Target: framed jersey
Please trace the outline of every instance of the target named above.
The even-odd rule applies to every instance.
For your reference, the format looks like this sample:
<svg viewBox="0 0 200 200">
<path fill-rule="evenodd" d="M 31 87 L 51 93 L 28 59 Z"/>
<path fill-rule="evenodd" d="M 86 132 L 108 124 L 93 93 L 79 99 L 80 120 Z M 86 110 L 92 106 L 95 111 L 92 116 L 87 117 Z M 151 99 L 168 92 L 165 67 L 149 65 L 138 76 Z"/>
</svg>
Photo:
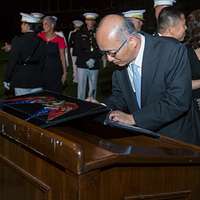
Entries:
<svg viewBox="0 0 200 200">
<path fill-rule="evenodd" d="M 48 91 L 42 91 L 42 92 L 10 98 L 2 100 L 1 103 L 2 110 L 9 113 L 14 115 L 24 120 L 44 128 L 58 124 L 64 122 L 78 118 L 94 115 L 96 115 L 103 112 L 107 112 L 109 110 L 106 106 L 81 100 L 71 97 L 62 95 Z"/>
</svg>

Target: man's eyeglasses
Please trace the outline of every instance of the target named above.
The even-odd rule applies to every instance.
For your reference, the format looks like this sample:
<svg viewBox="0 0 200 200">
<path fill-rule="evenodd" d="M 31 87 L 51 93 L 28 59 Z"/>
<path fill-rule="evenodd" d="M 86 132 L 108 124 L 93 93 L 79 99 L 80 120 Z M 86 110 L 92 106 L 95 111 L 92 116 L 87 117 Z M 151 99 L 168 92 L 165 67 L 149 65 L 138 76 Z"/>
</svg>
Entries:
<svg viewBox="0 0 200 200">
<path fill-rule="evenodd" d="M 104 54 L 112 57 L 116 57 L 116 55 L 123 47 L 126 43 L 128 39 L 126 39 L 120 46 L 116 51 L 112 52 L 112 50 L 104 51 L 103 52 Z"/>
</svg>

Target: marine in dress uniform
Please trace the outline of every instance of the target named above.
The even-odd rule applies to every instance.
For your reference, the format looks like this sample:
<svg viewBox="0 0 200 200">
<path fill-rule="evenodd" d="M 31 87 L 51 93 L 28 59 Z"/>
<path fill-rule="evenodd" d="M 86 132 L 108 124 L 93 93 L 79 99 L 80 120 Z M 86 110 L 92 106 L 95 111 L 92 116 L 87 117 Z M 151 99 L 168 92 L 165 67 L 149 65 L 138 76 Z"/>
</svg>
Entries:
<svg viewBox="0 0 200 200">
<path fill-rule="evenodd" d="M 77 77 L 77 68 L 76 61 L 77 57 L 75 56 L 73 51 L 75 44 L 75 39 L 78 32 L 83 24 L 84 23 L 80 20 L 74 20 L 72 21 L 74 29 L 73 30 L 69 32 L 68 39 L 69 51 L 71 58 L 72 65 L 73 69 L 73 82 L 76 83 L 78 82 Z"/>
<path fill-rule="evenodd" d="M 37 31 L 38 33 L 42 31 L 43 30 L 42 23 L 42 19 L 43 19 L 45 15 L 43 13 L 37 12 L 32 12 L 31 15 L 38 19 L 37 27 Z"/>
<path fill-rule="evenodd" d="M 77 34 L 76 37 L 76 42 L 74 48 L 74 55 L 78 57 L 76 62 L 77 66 L 78 78 L 78 93 L 77 97 L 80 99 L 85 99 L 86 97 L 86 92 L 87 80 L 89 84 L 89 89 L 87 97 L 96 98 L 97 82 L 99 70 L 101 63 L 101 59 L 102 55 L 97 45 L 95 35 L 96 30 L 95 27 L 96 21 L 95 21 L 98 16 L 98 14 L 94 13 L 84 13 L 85 20 L 85 24 Z"/>
<path fill-rule="evenodd" d="M 144 17 L 143 13 L 144 14 L 146 10 L 142 9 L 143 10 L 130 10 L 122 13 L 124 17 L 125 17 L 131 20 L 137 31 L 141 31 L 144 21 Z"/>
<path fill-rule="evenodd" d="M 158 19 L 159 14 L 163 8 L 171 6 L 173 6 L 174 3 L 176 3 L 176 0 L 154 0 L 154 4 L 155 14 L 156 19 Z"/>
<path fill-rule="evenodd" d="M 35 31 L 36 27 L 34 26 L 39 22 L 37 18 L 29 14 L 24 13 L 20 13 L 21 17 L 21 32 L 22 32 L 21 36 L 18 36 L 13 39 L 11 45 L 12 46 L 10 54 L 8 63 L 7 63 L 5 75 L 4 86 L 8 90 L 11 83 L 15 91 L 15 95 L 22 95 L 31 93 L 36 92 L 42 90 L 42 72 L 44 65 L 46 53 L 44 44 L 37 36 Z"/>
</svg>

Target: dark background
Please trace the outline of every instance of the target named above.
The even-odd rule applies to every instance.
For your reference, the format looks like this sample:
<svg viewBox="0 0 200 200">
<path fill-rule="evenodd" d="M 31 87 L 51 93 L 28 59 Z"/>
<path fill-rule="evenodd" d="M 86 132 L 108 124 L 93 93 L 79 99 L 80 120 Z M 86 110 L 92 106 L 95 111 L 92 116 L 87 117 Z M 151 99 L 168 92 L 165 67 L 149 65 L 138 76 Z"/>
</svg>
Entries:
<svg viewBox="0 0 200 200">
<path fill-rule="evenodd" d="M 34 12 L 41 12 L 47 15 L 55 15 L 59 18 L 58 25 L 66 34 L 71 28 L 71 21 L 75 19 L 82 19 L 82 13 L 87 12 L 94 11 L 100 13 L 100 18 L 107 14 L 112 13 L 120 13 L 127 10 L 132 9 L 146 9 L 144 30 L 151 33 L 155 28 L 155 21 L 153 5 L 153 0 L 25 0 L 18 0 L 12 1 L 6 0 L 3 2 L 1 2 L 0 13 L 0 19 L 1 27 L 0 36 L 0 40 L 9 40 L 20 31 L 19 27 L 20 21 L 20 17 L 19 12 L 23 12 L 27 13 Z M 186 15 L 193 10 L 200 8 L 200 0 L 177 0 L 176 6 L 183 11 Z"/>
</svg>

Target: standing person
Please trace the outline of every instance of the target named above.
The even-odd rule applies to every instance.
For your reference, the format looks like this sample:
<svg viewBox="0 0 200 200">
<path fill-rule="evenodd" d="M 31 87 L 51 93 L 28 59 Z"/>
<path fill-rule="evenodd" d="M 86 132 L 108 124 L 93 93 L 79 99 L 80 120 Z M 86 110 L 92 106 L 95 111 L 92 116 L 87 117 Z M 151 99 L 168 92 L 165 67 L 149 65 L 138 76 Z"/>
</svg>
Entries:
<svg viewBox="0 0 200 200">
<path fill-rule="evenodd" d="M 161 36 L 171 37 L 176 39 L 179 41 L 183 41 L 185 37 L 186 29 L 187 29 L 185 17 L 184 13 L 180 11 L 173 7 L 166 7 L 161 11 L 157 21 L 158 29 L 158 34 Z"/>
<path fill-rule="evenodd" d="M 124 17 L 125 17 L 131 20 L 137 31 L 141 31 L 142 27 L 144 23 L 144 18 L 143 14 L 144 14 L 146 10 L 142 9 L 144 10 L 130 10 L 122 13 Z"/>
<path fill-rule="evenodd" d="M 36 28 L 38 21 L 38 19 L 31 15 L 24 13 L 20 13 L 21 17 L 21 31 L 22 35 L 14 38 L 11 44 L 12 48 L 11 49 L 8 63 L 6 67 L 6 71 L 5 76 L 4 85 L 8 90 L 11 82 L 14 91 L 16 96 L 21 95 L 37 92 L 42 90 L 42 71 L 44 67 L 45 57 L 45 47 L 43 42 L 37 36 L 36 32 Z"/>
<path fill-rule="evenodd" d="M 84 100 L 86 97 L 86 91 L 87 81 L 88 79 L 89 85 L 88 97 L 96 98 L 97 82 L 99 70 L 101 63 L 101 53 L 96 43 L 95 32 L 96 34 L 96 21 L 95 21 L 98 16 L 98 14 L 94 13 L 84 13 L 83 15 L 85 18 L 85 24 L 77 34 L 76 38 L 76 42 L 74 48 L 74 55 L 78 57 L 76 62 L 77 66 L 78 78 L 78 93 L 77 97 L 80 99 Z"/>
<path fill-rule="evenodd" d="M 74 54 L 75 39 L 78 32 L 83 24 L 84 23 L 80 20 L 74 20 L 72 21 L 74 29 L 73 30 L 69 32 L 68 38 L 69 50 L 71 58 L 73 70 L 73 81 L 74 83 L 78 83 L 77 72 L 77 68 L 76 61 L 77 57 Z"/>
<path fill-rule="evenodd" d="M 129 20 L 118 15 L 108 15 L 102 19 L 96 33 L 97 42 L 101 50 L 107 55 L 107 59 L 117 65 L 118 69 L 113 73 L 112 86 L 112 94 L 107 102 L 107 106 L 113 109 L 109 116 L 111 120 L 131 125 L 136 125 L 140 127 L 156 131 L 164 135 L 190 143 L 196 143 L 192 129 L 190 108 L 191 104 L 191 74 L 189 61 L 187 55 L 187 50 L 184 45 L 174 40 L 162 37 L 154 37 L 145 33 L 141 34 L 136 31 Z"/>
<path fill-rule="evenodd" d="M 44 31 L 40 32 L 38 36 L 43 39 L 46 43 L 47 54 L 46 63 L 43 76 L 44 78 L 44 89 L 59 93 L 63 92 L 62 91 L 62 86 L 64 83 L 66 79 L 67 72 L 66 71 L 66 66 L 65 51 L 66 45 L 63 37 L 58 36 L 55 31 L 55 29 L 57 18 L 54 16 L 45 16 L 43 19 L 43 27 Z"/>
<path fill-rule="evenodd" d="M 35 23 L 34 24 L 34 32 L 38 33 L 38 32 L 42 31 L 42 29 L 41 20 L 44 15 L 44 14 L 38 12 L 34 12 L 29 14 L 34 17 L 39 22 Z M 6 52 L 10 52 L 12 47 L 10 42 L 7 41 L 5 42 L 3 47 L 1 47 L 2 50 Z"/>
<path fill-rule="evenodd" d="M 191 46 L 194 49 L 197 56 L 200 61 L 200 9 L 196 9 L 198 10 L 194 10 L 188 15 L 186 20 L 188 29 L 187 29 L 186 33 L 186 37 L 185 39 L 187 44 Z"/>
<path fill-rule="evenodd" d="M 200 133 L 200 122 L 199 124 L 200 118 L 200 9 L 196 9 L 198 10 L 194 10 L 187 16 L 186 21 L 188 29 L 187 28 L 185 40 L 187 46 L 190 51 L 188 51 L 189 57 L 191 57 L 190 63 L 191 62 L 192 73 L 192 77 L 193 97 L 194 106 L 193 113 L 193 119 L 194 117 L 193 124 L 193 129 L 197 131 L 196 132 Z M 199 136 L 199 141 L 200 139 L 200 134 L 198 134 Z"/>
<path fill-rule="evenodd" d="M 169 37 L 174 38 L 181 42 L 184 40 L 186 32 L 186 22 L 184 13 L 172 7 L 167 7 L 162 10 L 158 18 L 158 34 L 161 36 Z M 188 44 L 186 46 L 187 48 L 190 65 L 192 74 L 191 78 L 192 82 L 192 123 L 193 121 L 192 128 L 193 132 L 196 133 L 196 134 L 199 138 L 197 141 L 196 139 L 196 144 L 200 145 L 200 126 L 199 122 L 200 120 L 199 110 L 195 103 L 196 101 L 197 96 L 200 97 L 199 93 L 200 85 L 200 63 L 196 54 L 195 53 L 194 49 Z"/>
<path fill-rule="evenodd" d="M 184 40 L 186 33 L 187 27 L 184 13 L 172 7 L 167 7 L 169 8 L 164 8 L 161 12 L 158 19 L 158 32 L 160 36 L 165 36 L 174 38 L 181 42 Z M 186 45 L 191 66 L 192 76 L 192 88 L 195 93 L 195 89 L 200 89 L 200 63 L 197 55 L 194 50 L 198 48 L 199 46 L 200 48 L 200 40 L 199 35 L 200 37 L 200 32 L 198 33 L 196 37 L 195 36 L 195 31 L 190 30 L 192 29 L 191 24 L 187 34 L 189 34 L 186 38 Z M 196 25 L 197 29 L 198 31 L 198 25 L 197 27 Z M 196 24 L 195 22 L 194 20 L 194 24 Z"/>
<path fill-rule="evenodd" d="M 173 6 L 174 3 L 176 3 L 176 0 L 154 0 L 154 8 L 156 20 L 157 20 L 159 15 L 163 8 Z"/>
</svg>

